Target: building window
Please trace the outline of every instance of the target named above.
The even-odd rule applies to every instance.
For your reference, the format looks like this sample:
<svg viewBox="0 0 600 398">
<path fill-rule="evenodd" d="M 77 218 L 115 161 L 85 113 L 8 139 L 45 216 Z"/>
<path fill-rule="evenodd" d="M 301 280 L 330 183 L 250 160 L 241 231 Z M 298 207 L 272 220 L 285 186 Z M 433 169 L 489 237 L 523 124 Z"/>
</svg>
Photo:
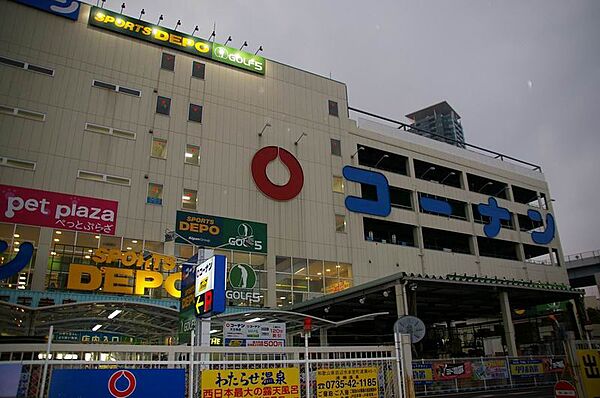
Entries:
<svg viewBox="0 0 600 398">
<path fill-rule="evenodd" d="M 17 117 L 20 117 L 37 121 L 41 121 L 41 122 L 45 121 L 46 114 L 30 110 L 8 106 L 0 105 L 0 114 L 4 114 Z"/>
<path fill-rule="evenodd" d="M 167 155 L 167 140 L 158 138 L 152 138 L 152 143 L 151 156 L 157 158 L 166 159 Z"/>
<path fill-rule="evenodd" d="M 337 156 L 341 156 L 341 141 L 337 139 L 330 139 L 331 147 L 331 154 Z"/>
<path fill-rule="evenodd" d="M 130 186 L 131 182 L 130 178 L 123 177 L 104 174 L 90 171 L 82 170 L 78 170 L 77 178 L 82 179 L 107 183 L 119 185 Z"/>
<path fill-rule="evenodd" d="M 175 55 L 167 53 L 162 53 L 161 65 L 161 69 L 169 70 L 170 71 L 174 71 L 175 63 Z"/>
<path fill-rule="evenodd" d="M 171 99 L 166 97 L 158 96 L 157 99 L 156 113 L 167 115 L 171 115 L 170 114 Z"/>
<path fill-rule="evenodd" d="M 197 190 L 185 189 L 183 190 L 182 201 L 182 208 L 187 209 L 196 210 L 197 198 Z"/>
<path fill-rule="evenodd" d="M 329 115 L 333 116 L 338 117 L 338 103 L 334 101 L 330 100 L 328 100 Z"/>
<path fill-rule="evenodd" d="M 190 144 L 186 145 L 185 158 L 185 163 L 187 164 L 198 165 L 199 163 L 199 146 L 189 145 Z"/>
<path fill-rule="evenodd" d="M 194 104 L 190 104 L 189 109 L 189 121 L 200 122 L 201 124 L 202 120 L 202 106 Z"/>
<path fill-rule="evenodd" d="M 148 186 L 147 199 L 147 203 L 150 204 L 162 205 L 163 185 L 154 183 L 149 183 Z"/>
<path fill-rule="evenodd" d="M 3 166 L 15 168 L 34 171 L 36 167 L 36 162 L 24 160 L 13 158 L 4 157 L 0 156 L 0 166 Z"/>
<path fill-rule="evenodd" d="M 344 182 L 342 177 L 340 176 L 333 176 L 333 191 L 339 193 L 344 193 Z"/>
<path fill-rule="evenodd" d="M 192 76 L 200 79 L 204 79 L 205 77 L 205 65 L 206 64 L 195 61 L 193 61 L 192 68 Z"/>
<path fill-rule="evenodd" d="M 346 223 L 345 216 L 343 215 L 336 214 L 335 217 L 336 232 L 346 233 Z"/>
</svg>

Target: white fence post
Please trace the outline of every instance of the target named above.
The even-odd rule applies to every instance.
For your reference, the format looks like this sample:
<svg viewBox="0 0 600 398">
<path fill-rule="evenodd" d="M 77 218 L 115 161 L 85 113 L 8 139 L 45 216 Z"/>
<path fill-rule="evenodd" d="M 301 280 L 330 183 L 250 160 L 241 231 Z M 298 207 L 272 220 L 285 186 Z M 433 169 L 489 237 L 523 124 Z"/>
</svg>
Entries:
<svg viewBox="0 0 600 398">
<path fill-rule="evenodd" d="M 47 375 L 49 358 L 50 354 L 52 341 L 53 337 L 53 325 L 50 325 L 48 339 L 47 344 L 46 355 L 43 368 L 41 388 L 40 387 L 39 398 L 43 398 L 46 385 L 46 379 Z"/>
<path fill-rule="evenodd" d="M 309 344 L 309 332 L 305 331 L 304 333 L 305 357 L 305 384 L 306 398 L 311 398 L 310 385 L 310 375 L 309 352 L 309 348 L 308 350 Z"/>
<path fill-rule="evenodd" d="M 191 329 L 190 334 L 190 354 L 188 374 L 189 375 L 188 379 L 189 383 L 188 390 L 188 398 L 194 398 L 194 353 L 195 335 L 195 331 Z"/>
</svg>

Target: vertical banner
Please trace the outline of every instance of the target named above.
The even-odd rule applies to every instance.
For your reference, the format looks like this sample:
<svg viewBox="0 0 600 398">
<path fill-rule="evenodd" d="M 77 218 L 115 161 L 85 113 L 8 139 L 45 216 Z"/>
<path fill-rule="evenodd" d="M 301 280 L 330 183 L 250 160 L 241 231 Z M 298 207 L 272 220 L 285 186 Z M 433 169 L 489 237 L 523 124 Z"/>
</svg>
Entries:
<svg viewBox="0 0 600 398">
<path fill-rule="evenodd" d="M 225 311 L 226 300 L 225 295 L 227 258 L 222 255 L 216 255 L 211 258 L 196 266 L 195 269 L 195 293 L 194 291 L 195 302 L 194 309 L 197 317 L 205 318 Z"/>
<path fill-rule="evenodd" d="M 586 396 L 590 398 L 600 398 L 600 351 L 592 349 L 586 349 L 580 350 L 579 348 L 576 352 L 578 363 L 581 375 L 582 382 L 584 389 L 587 394 Z"/>
</svg>

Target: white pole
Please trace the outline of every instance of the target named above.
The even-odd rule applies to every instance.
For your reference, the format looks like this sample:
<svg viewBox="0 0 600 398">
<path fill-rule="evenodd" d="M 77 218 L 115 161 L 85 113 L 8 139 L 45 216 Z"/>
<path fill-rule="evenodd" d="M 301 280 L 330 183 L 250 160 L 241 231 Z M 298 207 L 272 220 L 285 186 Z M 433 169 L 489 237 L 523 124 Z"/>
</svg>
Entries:
<svg viewBox="0 0 600 398">
<path fill-rule="evenodd" d="M 188 381 L 189 379 L 188 394 L 188 398 L 193 398 L 194 396 L 194 350 L 195 338 L 195 334 L 194 330 L 191 330 L 190 335 L 190 347 L 189 374 Z"/>
<path fill-rule="evenodd" d="M 309 349 L 308 351 L 309 344 L 309 332 L 305 331 L 304 335 L 305 349 L 305 380 L 306 398 L 311 398 L 310 385 L 310 372 L 309 365 L 310 367 L 309 360 Z"/>
<path fill-rule="evenodd" d="M 48 368 L 48 364 L 50 355 L 51 347 L 53 336 L 53 325 L 51 325 L 49 329 L 49 333 L 48 337 L 46 353 L 42 377 L 42 382 L 39 394 L 39 398 L 43 398 L 46 385 L 46 380 Z"/>
<path fill-rule="evenodd" d="M 396 351 L 396 359 L 397 377 L 400 384 L 401 389 L 402 393 L 402 398 L 406 398 L 406 389 L 404 375 L 404 361 L 403 350 L 402 345 L 400 339 L 400 333 L 394 332 Z"/>
</svg>

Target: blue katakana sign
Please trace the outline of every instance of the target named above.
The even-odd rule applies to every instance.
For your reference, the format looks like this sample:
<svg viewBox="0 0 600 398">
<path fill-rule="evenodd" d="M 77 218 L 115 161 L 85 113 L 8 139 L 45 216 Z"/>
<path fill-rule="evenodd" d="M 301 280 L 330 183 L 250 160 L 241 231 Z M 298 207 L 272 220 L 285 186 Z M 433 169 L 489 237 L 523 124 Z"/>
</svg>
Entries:
<svg viewBox="0 0 600 398">
<path fill-rule="evenodd" d="M 376 190 L 376 200 L 371 200 L 353 196 L 347 196 L 345 200 L 346 208 L 353 212 L 385 217 L 391 213 L 391 202 L 388 182 L 386 177 L 381 173 L 346 165 L 343 169 L 343 175 L 346 180 L 374 186 Z M 487 203 L 481 203 L 476 206 L 481 216 L 488 217 L 482 230 L 488 238 L 494 238 L 500 233 L 501 221 L 511 221 L 511 214 L 509 210 L 499 206 L 495 198 L 489 197 Z M 425 211 L 450 217 L 453 213 L 452 205 L 448 201 L 436 198 L 422 197 L 418 200 L 421 208 Z M 533 241 L 538 244 L 548 244 L 555 238 L 555 221 L 552 214 L 547 213 L 545 218 L 546 224 L 544 231 L 532 231 L 531 236 Z M 542 214 L 536 210 L 528 210 L 527 215 L 530 220 L 537 222 L 542 222 Z"/>
</svg>

